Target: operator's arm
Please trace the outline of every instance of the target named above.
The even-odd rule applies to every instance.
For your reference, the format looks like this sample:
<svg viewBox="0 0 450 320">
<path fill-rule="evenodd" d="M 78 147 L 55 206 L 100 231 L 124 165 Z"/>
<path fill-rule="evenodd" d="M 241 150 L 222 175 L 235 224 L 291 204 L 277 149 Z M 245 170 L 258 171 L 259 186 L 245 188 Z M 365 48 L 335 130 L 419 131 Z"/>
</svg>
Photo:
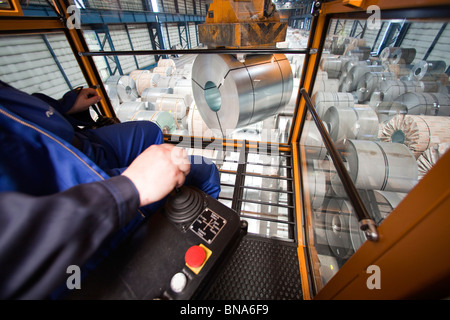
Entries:
<svg viewBox="0 0 450 320">
<path fill-rule="evenodd" d="M 99 102 L 101 98 L 98 94 L 95 89 L 89 88 L 82 89 L 78 88 L 80 89 L 75 89 L 68 92 L 59 100 L 54 99 L 44 94 L 40 93 L 35 93 L 32 95 L 44 101 L 50 105 L 62 114 L 72 114 L 82 112 L 87 110 L 92 105 Z"/>
<path fill-rule="evenodd" d="M 104 240 L 132 219 L 135 215 L 139 206 L 144 206 L 162 199 L 174 188 L 182 185 L 190 169 L 185 151 L 170 145 L 153 145 L 138 156 L 122 175 L 98 182 L 81 184 L 65 191 L 50 195 L 37 197 L 15 192 L 0 192 L 0 299 L 30 299 L 45 298 L 68 278 L 67 267 L 71 265 L 81 266 L 100 246 Z"/>
<path fill-rule="evenodd" d="M 15 192 L 0 192 L 0 299 L 34 299 L 45 298 L 58 286 L 64 283 L 68 276 L 66 270 L 69 265 L 82 265 L 109 235 L 123 226 L 136 214 L 140 202 L 138 193 L 133 183 L 126 176 L 119 176 L 103 181 L 80 185 L 54 195 L 37 197 Z"/>
</svg>

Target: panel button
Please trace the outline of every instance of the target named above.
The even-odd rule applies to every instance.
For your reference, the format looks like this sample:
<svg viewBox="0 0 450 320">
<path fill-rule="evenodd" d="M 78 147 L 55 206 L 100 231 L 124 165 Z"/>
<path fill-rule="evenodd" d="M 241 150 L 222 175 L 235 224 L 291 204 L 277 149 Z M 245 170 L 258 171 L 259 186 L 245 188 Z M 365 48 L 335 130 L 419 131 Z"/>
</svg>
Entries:
<svg viewBox="0 0 450 320">
<path fill-rule="evenodd" d="M 206 254 L 205 250 L 201 247 L 197 245 L 190 247 L 187 251 L 185 255 L 185 261 L 188 266 L 193 268 L 197 268 L 201 266 L 204 262 L 206 258 Z"/>
<path fill-rule="evenodd" d="M 183 291 L 186 286 L 187 282 L 187 278 L 186 275 L 181 272 L 177 273 L 172 277 L 170 284 L 171 289 L 176 293 L 179 293 Z"/>
</svg>

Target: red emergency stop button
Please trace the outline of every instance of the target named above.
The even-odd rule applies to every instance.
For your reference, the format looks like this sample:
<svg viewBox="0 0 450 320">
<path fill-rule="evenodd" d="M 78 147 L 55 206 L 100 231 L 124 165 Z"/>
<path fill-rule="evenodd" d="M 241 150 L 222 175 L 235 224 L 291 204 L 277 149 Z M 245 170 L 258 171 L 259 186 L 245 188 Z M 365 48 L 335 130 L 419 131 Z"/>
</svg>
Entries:
<svg viewBox="0 0 450 320">
<path fill-rule="evenodd" d="M 206 254 L 205 250 L 201 247 L 197 245 L 190 247 L 186 252 L 185 257 L 185 261 L 188 266 L 193 268 L 197 268 L 201 266 L 204 262 L 206 258 Z"/>
</svg>

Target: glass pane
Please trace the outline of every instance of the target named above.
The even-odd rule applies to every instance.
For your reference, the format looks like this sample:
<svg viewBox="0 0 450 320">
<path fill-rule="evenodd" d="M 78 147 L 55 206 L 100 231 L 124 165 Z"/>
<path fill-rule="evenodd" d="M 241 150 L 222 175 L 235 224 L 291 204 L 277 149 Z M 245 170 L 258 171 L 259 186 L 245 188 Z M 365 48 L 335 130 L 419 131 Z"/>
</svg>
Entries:
<svg viewBox="0 0 450 320">
<path fill-rule="evenodd" d="M 122 121 L 150 119 L 160 124 L 165 133 L 188 136 L 193 135 L 206 138 L 217 137 L 286 143 L 288 140 L 304 58 L 303 54 L 247 55 L 240 57 L 233 55 L 208 55 L 179 54 L 175 55 L 126 55 L 94 57 L 94 61 L 108 92 L 118 118 Z M 200 42 L 199 30 L 204 23 L 210 1 L 202 0 L 198 1 L 188 0 L 184 2 L 155 0 L 151 1 L 130 0 L 124 1 L 84 1 L 78 0 L 73 2 L 79 14 L 79 27 L 83 33 L 90 51 L 127 51 L 169 49 L 205 49 L 209 46 Z M 283 42 L 276 42 L 276 47 L 293 49 L 306 48 L 309 31 L 310 18 L 302 18 L 300 22 L 292 18 Z M 259 15 L 259 7 L 252 8 L 253 4 L 243 6 L 236 4 L 237 16 L 247 15 L 254 10 Z M 285 22 L 290 18 L 281 11 L 273 13 Z"/>
<path fill-rule="evenodd" d="M 43 93 L 58 100 L 68 91 L 79 86 L 86 86 L 86 82 L 64 34 L 60 33 L 29 35 L 0 36 L 0 76 L 1 80 L 20 90 L 24 91 L 30 94 L 35 93 Z"/>
<path fill-rule="evenodd" d="M 364 20 L 352 20 L 332 19 L 330 25 L 312 96 L 315 108 L 334 142 L 355 185 L 371 217 L 377 224 L 381 223 L 450 147 L 450 105 L 448 67 L 450 60 L 448 56 L 450 31 L 444 22 L 424 22 L 400 20 L 382 20 L 378 28 L 370 28 Z M 313 231 L 311 243 L 315 243 L 316 277 L 319 290 L 366 239 L 359 229 L 351 204 L 325 148 L 315 123 L 308 116 L 302 136 L 302 149 L 306 158 L 304 179 L 305 195 L 309 204 L 308 218 L 312 221 Z"/>
<path fill-rule="evenodd" d="M 149 119 L 153 117 L 166 117 L 160 120 L 163 125 L 162 129 L 169 134 L 209 138 L 214 137 L 278 143 L 287 143 L 297 95 L 299 79 L 293 77 L 292 68 L 300 68 L 302 63 L 298 58 L 290 57 L 295 62 L 291 63 L 285 55 L 255 55 L 246 57 L 246 66 L 231 55 L 194 54 L 184 54 L 160 59 L 152 55 L 94 57 L 95 62 L 106 86 L 117 116 L 122 121 Z M 117 51 L 142 50 L 149 50 L 148 33 L 144 25 L 135 25 L 134 29 L 119 27 L 110 27 L 108 34 L 92 30 L 84 30 L 85 37 L 91 50 L 112 50 L 111 43 Z M 127 32 L 133 40 L 131 47 Z M 300 70 L 296 70 L 296 76 L 300 77 Z M 284 73 L 288 73 L 288 79 Z"/>
<path fill-rule="evenodd" d="M 94 57 L 94 61 L 103 81 L 117 116 L 122 122 L 141 120 L 154 121 L 176 144 L 181 140 L 180 146 L 188 148 L 190 154 L 200 154 L 215 161 L 220 170 L 222 189 L 219 200 L 229 207 L 236 206 L 249 225 L 249 232 L 293 241 L 294 237 L 292 180 L 288 180 L 291 168 L 286 165 L 287 160 L 284 156 L 271 157 L 263 154 L 249 154 L 240 197 L 236 198 L 237 173 L 240 156 L 238 150 L 222 150 L 222 146 L 201 143 L 216 138 L 269 142 L 277 149 L 279 144 L 288 142 L 304 58 L 303 54 L 249 55 L 239 58 L 235 55 L 179 54 L 169 55 L 111 55 Z M 145 15 L 138 9 L 124 7 L 120 8 L 106 2 L 89 1 L 89 6 L 81 7 L 81 30 L 91 51 L 127 51 L 169 49 L 206 49 L 207 45 L 200 42 L 199 25 L 204 23 L 208 5 L 206 1 L 188 1 L 184 3 L 172 1 L 151 1 L 151 7 L 143 8 Z M 285 41 L 277 44 L 279 49 L 304 49 L 307 45 L 311 17 L 298 21 L 292 20 Z"/>
<path fill-rule="evenodd" d="M 200 154 L 215 161 L 221 172 L 222 190 L 220 200 L 231 207 L 238 200 L 241 213 L 249 222 L 251 232 L 290 240 L 294 239 L 293 208 L 290 168 L 284 155 L 267 156 L 264 149 L 257 154 L 249 154 L 241 198 L 232 200 L 235 192 L 237 170 L 240 154 L 235 150 L 222 150 L 201 142 L 217 138 L 269 142 L 268 148 L 277 149 L 279 145 L 288 142 L 304 58 L 303 54 L 234 55 L 179 54 L 169 55 L 151 54 L 94 56 L 93 60 L 105 87 L 117 117 L 123 122 L 142 120 L 153 121 L 168 135 L 183 141 L 190 154 Z M 206 49 L 207 45 L 200 42 L 199 25 L 204 23 L 210 1 L 204 0 L 169 1 L 153 0 L 89 1 L 70 1 L 72 13 L 67 26 L 80 29 L 90 51 L 132 51 L 176 49 Z M 30 93 L 43 92 L 57 99 L 73 87 L 85 84 L 75 60 L 68 44 L 52 34 L 45 39 L 40 36 L 27 36 L 26 40 L 17 44 L 27 50 L 26 55 L 5 43 L 5 48 L 20 55 L 12 60 L 18 64 L 10 64 L 11 58 L 4 49 L 5 61 L 2 76 L 9 77 L 15 86 Z M 285 41 L 277 43 L 277 47 L 283 49 L 305 49 L 307 44 L 310 22 L 310 17 L 298 21 L 291 19 Z M 48 1 L 33 0 L 23 7 L 26 15 L 43 16 L 56 16 Z M 43 56 L 40 52 L 49 43 L 53 48 Z M 59 63 L 48 68 L 46 63 L 56 57 Z M 238 15 L 245 16 L 251 11 L 239 10 Z M 45 64 L 47 70 L 35 70 L 41 64 Z M 200 141 L 193 147 L 191 140 Z M 299 6 L 296 10 L 310 10 Z M 286 22 L 289 16 L 281 16 Z M 46 59 L 35 63 L 39 59 Z"/>
</svg>

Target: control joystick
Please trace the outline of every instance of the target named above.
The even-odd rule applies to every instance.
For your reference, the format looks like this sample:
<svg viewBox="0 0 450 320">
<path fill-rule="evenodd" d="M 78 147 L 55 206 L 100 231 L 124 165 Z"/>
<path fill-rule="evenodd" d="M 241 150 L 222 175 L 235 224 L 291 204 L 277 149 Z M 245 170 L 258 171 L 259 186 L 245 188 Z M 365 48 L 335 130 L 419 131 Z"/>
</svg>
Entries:
<svg viewBox="0 0 450 320">
<path fill-rule="evenodd" d="M 190 222 L 198 216 L 201 212 L 204 206 L 204 201 L 202 193 L 194 187 L 186 186 L 182 186 L 184 187 L 178 188 L 171 192 L 167 201 L 164 207 L 164 215 L 171 221 L 176 224 L 184 225 Z"/>
</svg>

